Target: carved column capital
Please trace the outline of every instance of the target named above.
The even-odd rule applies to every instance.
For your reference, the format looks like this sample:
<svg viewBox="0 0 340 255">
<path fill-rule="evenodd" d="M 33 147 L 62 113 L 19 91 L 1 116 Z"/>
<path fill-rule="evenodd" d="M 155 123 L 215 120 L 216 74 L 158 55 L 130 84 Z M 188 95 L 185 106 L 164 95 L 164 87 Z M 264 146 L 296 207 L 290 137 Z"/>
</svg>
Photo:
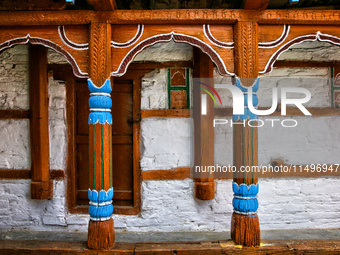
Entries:
<svg viewBox="0 0 340 255">
<path fill-rule="evenodd" d="M 100 23 L 92 22 L 90 25 L 90 31 L 89 54 L 90 55 L 89 62 L 89 76 L 93 83 L 99 86 L 105 83 L 106 79 L 110 79 L 111 67 L 111 24 L 105 23 Z"/>
<path fill-rule="evenodd" d="M 240 21 L 235 24 L 234 29 L 234 38 L 235 70 L 235 74 L 242 79 L 242 84 L 245 86 L 251 86 L 258 75 L 259 70 L 258 63 L 258 26 L 257 22 L 245 21 Z"/>
</svg>

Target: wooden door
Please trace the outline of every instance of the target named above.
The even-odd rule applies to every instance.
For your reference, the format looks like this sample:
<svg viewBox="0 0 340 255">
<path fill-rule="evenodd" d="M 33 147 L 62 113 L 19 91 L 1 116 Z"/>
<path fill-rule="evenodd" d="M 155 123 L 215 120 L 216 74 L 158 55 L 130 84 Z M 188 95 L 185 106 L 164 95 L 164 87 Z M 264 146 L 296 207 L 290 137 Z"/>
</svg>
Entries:
<svg viewBox="0 0 340 255">
<path fill-rule="evenodd" d="M 113 122 L 112 127 L 112 181 L 114 189 L 113 206 L 114 204 L 114 214 L 138 214 L 140 210 L 140 176 L 141 176 L 139 164 L 140 158 L 140 107 L 141 79 L 143 75 L 152 70 L 130 70 L 122 77 L 112 79 L 112 91 L 111 96 L 113 104 L 112 111 Z M 73 141 L 74 167 L 74 175 L 69 174 L 75 181 L 75 186 L 69 190 L 74 190 L 74 199 L 70 198 L 69 206 L 73 207 L 69 211 L 76 212 L 86 213 L 88 204 L 87 192 L 88 188 L 88 158 L 89 128 L 88 123 L 89 105 L 88 107 L 89 93 L 86 80 L 77 80 L 74 86 L 67 86 L 68 92 L 73 102 L 68 110 L 68 114 L 74 121 L 73 129 L 74 137 Z M 71 110 L 74 114 L 69 114 Z"/>
<path fill-rule="evenodd" d="M 132 195 L 133 187 L 133 120 L 133 84 L 133 79 L 115 78 L 111 96 L 113 104 L 112 109 L 113 124 L 112 127 L 112 153 L 113 155 L 112 166 L 114 170 L 112 176 L 112 180 L 114 191 L 113 204 L 123 206 L 132 206 L 133 194 Z"/>
</svg>

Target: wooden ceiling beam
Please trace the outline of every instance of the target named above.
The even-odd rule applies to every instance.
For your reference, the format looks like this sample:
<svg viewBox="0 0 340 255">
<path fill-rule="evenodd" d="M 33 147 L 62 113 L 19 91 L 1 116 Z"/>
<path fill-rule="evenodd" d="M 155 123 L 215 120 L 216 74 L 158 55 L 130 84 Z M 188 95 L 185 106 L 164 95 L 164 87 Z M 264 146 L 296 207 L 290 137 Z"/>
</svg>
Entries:
<svg viewBox="0 0 340 255">
<path fill-rule="evenodd" d="M 111 11 L 115 9 L 116 9 L 116 4 L 115 0 L 88 0 L 88 3 L 95 9 L 93 10 L 100 11 Z"/>
<path fill-rule="evenodd" d="M 55 2 L 52 0 L 42 0 L 38 1 L 26 0 L 15 0 L 17 1 L 9 0 L 3 0 L 1 1 L 0 2 L 0 10 L 24 10 L 28 11 L 31 10 L 37 10 L 35 11 L 42 10 L 62 10 L 66 5 L 66 1 L 64 0 L 60 0 L 62 1 Z"/>
<path fill-rule="evenodd" d="M 209 9 L 194 9 L 190 10 L 125 10 L 103 11 L 72 11 L 68 10 L 58 11 L 0 11 L 0 26 L 24 26 L 47 25 L 80 25 L 89 24 L 92 22 L 107 22 L 113 24 L 233 24 L 239 21 L 255 21 L 261 24 L 293 24 L 316 25 L 340 25 L 340 12 L 337 10 L 277 10 L 265 10 L 261 11 L 253 10 L 233 10 L 221 9 L 215 10 Z"/>
<path fill-rule="evenodd" d="M 243 0 L 243 5 L 245 10 L 264 10 L 268 7 L 269 1 L 270 0 Z"/>
</svg>

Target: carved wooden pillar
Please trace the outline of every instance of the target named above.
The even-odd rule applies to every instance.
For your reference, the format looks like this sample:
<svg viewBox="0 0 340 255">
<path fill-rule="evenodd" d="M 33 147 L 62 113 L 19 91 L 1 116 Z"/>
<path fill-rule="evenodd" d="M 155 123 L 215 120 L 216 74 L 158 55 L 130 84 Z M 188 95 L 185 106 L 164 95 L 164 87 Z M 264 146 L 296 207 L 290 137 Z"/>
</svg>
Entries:
<svg viewBox="0 0 340 255">
<path fill-rule="evenodd" d="M 257 199 L 258 187 L 256 174 L 251 172 L 242 172 L 238 171 L 234 176 L 233 188 L 234 194 L 233 204 L 234 210 L 231 223 L 231 235 L 233 240 L 238 244 L 249 246 L 256 246 L 260 245 L 260 230 L 257 212 L 258 204 Z M 245 94 L 250 86 L 252 86 L 252 91 L 256 92 L 258 88 L 258 38 L 257 36 L 258 26 L 256 22 L 238 22 L 234 27 L 235 61 L 236 85 L 244 92 L 245 105 L 247 105 L 247 97 Z M 233 150 L 234 164 L 238 170 L 242 170 L 245 166 L 258 166 L 257 127 L 256 121 L 252 121 L 250 126 L 247 124 L 249 119 L 257 118 L 245 107 L 244 115 L 233 116 Z M 253 104 L 257 105 L 257 97 L 253 93 Z"/>
<path fill-rule="evenodd" d="M 200 84 L 205 84 L 213 87 L 212 80 L 213 82 L 213 64 L 209 57 L 199 49 L 194 47 L 194 67 L 193 74 L 195 82 L 193 90 L 194 107 L 197 108 L 194 112 L 194 142 L 195 140 L 194 163 L 195 166 L 203 167 L 214 166 L 214 129 L 213 125 L 214 115 L 214 104 L 213 100 L 206 100 L 206 115 L 201 115 L 201 95 L 207 93 L 198 88 L 202 85 Z M 215 192 L 215 183 L 212 174 L 208 172 L 202 173 L 194 173 L 195 189 L 195 198 L 203 200 L 209 200 L 214 198 Z"/>
<path fill-rule="evenodd" d="M 112 107 L 110 78 L 111 62 L 111 25 L 106 23 L 90 23 L 90 40 L 89 49 L 90 55 L 88 84 L 90 92 L 89 107 L 90 105 L 89 126 L 89 190 L 88 194 L 90 202 L 89 212 L 90 218 L 88 233 L 88 244 L 89 248 L 98 249 L 107 249 L 112 247 L 115 241 L 114 230 L 114 223 L 111 217 L 113 211 L 112 200 L 113 196 L 112 177 L 112 144 L 111 139 L 112 131 L 111 127 L 112 123 L 111 107 Z"/>
</svg>

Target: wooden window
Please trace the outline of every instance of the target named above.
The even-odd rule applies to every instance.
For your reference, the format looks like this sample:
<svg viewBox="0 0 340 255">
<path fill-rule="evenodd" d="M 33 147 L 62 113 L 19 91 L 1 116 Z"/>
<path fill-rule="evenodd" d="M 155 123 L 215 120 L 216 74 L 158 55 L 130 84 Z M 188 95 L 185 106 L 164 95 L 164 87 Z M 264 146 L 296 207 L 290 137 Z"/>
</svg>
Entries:
<svg viewBox="0 0 340 255">
<path fill-rule="evenodd" d="M 141 198 L 140 197 L 140 181 L 141 176 L 139 164 L 140 158 L 140 127 L 141 113 L 140 108 L 141 98 L 141 79 L 150 69 L 129 70 L 123 77 L 116 78 L 112 78 L 112 91 L 111 96 L 113 104 L 112 113 L 113 120 L 111 141 L 112 145 L 112 181 L 114 189 L 113 206 L 114 204 L 114 214 L 138 214 L 140 211 Z M 89 96 L 87 81 L 83 80 L 66 80 L 67 91 L 68 133 L 69 138 L 68 145 L 68 186 L 67 199 L 70 212 L 77 213 L 88 213 L 88 173 L 89 133 L 88 120 L 89 108 L 88 104 Z"/>
<path fill-rule="evenodd" d="M 190 97 L 190 78 L 189 76 L 193 66 L 193 61 L 172 61 L 170 62 L 165 62 L 161 63 L 155 62 L 148 62 L 141 64 L 132 64 L 133 68 L 142 70 L 149 69 L 150 71 L 159 68 L 166 68 L 168 71 L 168 79 L 167 83 L 168 97 L 170 100 L 168 100 L 167 109 L 163 109 L 141 110 L 141 118 L 154 117 L 178 117 L 191 118 L 190 104 L 191 106 Z M 170 86 L 171 83 L 170 69 L 179 69 L 186 70 L 185 72 L 186 78 L 189 78 L 185 82 L 185 88 L 183 85 L 184 83 L 182 82 L 182 86 Z M 173 101 L 177 101 L 181 102 L 176 107 L 180 104 L 183 107 L 185 104 L 185 107 L 181 109 L 181 108 L 174 108 L 174 104 L 171 106 L 171 91 L 176 92 L 176 87 L 179 91 L 184 90 L 186 94 L 185 96 L 180 96 L 179 100 L 173 99 Z M 181 78 L 173 82 L 173 85 L 181 85 L 179 82 L 184 80 Z M 187 71 L 190 73 L 187 76 Z M 176 96 L 175 92 L 174 98 Z"/>
<path fill-rule="evenodd" d="M 336 66 L 337 67 L 331 67 L 331 97 L 332 107 L 335 108 L 340 108 L 340 67 Z"/>
<path fill-rule="evenodd" d="M 189 68 L 177 67 L 173 68 L 168 68 L 168 105 L 169 109 L 189 109 L 190 107 L 190 80 L 189 78 L 190 72 Z"/>
</svg>

